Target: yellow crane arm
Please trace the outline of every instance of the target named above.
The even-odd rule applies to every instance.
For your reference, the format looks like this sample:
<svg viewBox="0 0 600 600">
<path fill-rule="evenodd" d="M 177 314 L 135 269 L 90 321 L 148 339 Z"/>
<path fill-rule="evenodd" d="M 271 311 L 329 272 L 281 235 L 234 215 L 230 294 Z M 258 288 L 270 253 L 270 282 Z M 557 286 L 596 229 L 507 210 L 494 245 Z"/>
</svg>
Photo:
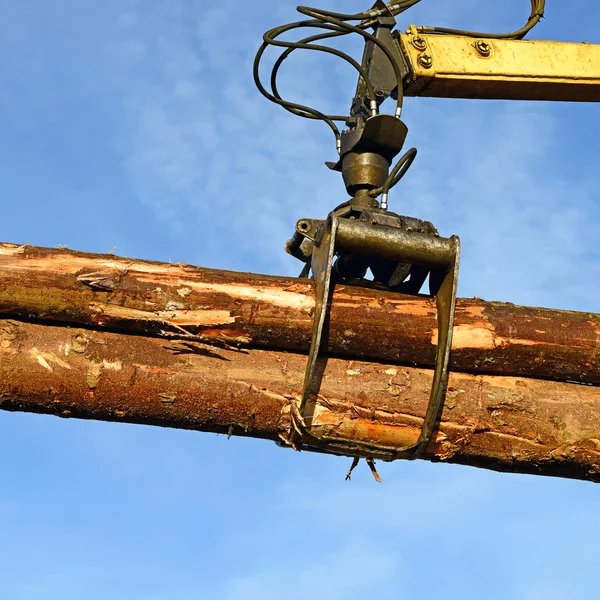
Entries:
<svg viewBox="0 0 600 600">
<path fill-rule="evenodd" d="M 469 37 L 420 33 L 412 26 L 407 33 L 399 36 L 400 46 L 410 72 L 405 84 L 405 96 L 456 98 L 590 102 L 600 102 L 600 45 L 595 44 L 529 40 L 479 39 Z"/>
</svg>

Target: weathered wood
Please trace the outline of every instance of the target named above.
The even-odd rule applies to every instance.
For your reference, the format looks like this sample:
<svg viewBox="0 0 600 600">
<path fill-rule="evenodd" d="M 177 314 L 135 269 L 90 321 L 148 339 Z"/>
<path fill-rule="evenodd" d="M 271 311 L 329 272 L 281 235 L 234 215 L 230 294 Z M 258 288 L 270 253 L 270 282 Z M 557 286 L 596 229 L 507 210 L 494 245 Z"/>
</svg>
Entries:
<svg viewBox="0 0 600 600">
<path fill-rule="evenodd" d="M 299 399 L 306 357 L 298 354 L 254 349 L 242 351 L 209 347 L 198 342 L 152 338 L 0 319 L 0 407 L 4 409 L 46 413 L 62 416 L 161 425 L 277 440 L 289 434 L 291 405 Z M 426 459 L 471 465 L 484 468 L 600 481 L 600 389 L 596 387 L 520 378 L 452 373 L 441 425 L 426 454 Z M 417 440 L 431 385 L 431 370 L 331 358 L 326 365 L 318 402 L 308 423 L 311 434 L 320 439 L 324 451 L 362 456 L 370 453 L 364 448 L 371 443 L 398 449 Z"/>
<path fill-rule="evenodd" d="M 311 281 L 231 272 L 76 252 L 69 250 L 0 244 L 0 315 L 101 328 L 137 334 L 201 340 L 209 344 L 308 351 L 315 295 Z M 600 315 L 525 307 L 476 299 L 462 299 L 458 301 L 451 366 L 454 371 L 600 383 Z M 332 354 L 408 365 L 433 366 L 437 334 L 435 307 L 431 299 L 400 296 L 379 291 L 338 285 L 333 299 L 329 337 L 325 348 Z"/>
</svg>

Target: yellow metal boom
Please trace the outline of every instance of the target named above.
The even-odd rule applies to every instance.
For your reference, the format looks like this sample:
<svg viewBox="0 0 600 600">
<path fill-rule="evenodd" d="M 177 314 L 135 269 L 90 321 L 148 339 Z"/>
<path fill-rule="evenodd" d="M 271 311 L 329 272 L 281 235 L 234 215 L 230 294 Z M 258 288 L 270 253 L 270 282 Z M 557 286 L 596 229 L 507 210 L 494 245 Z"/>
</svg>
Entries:
<svg viewBox="0 0 600 600">
<path fill-rule="evenodd" d="M 543 41 L 490 39 L 475 39 L 469 37 L 420 33 L 412 26 L 407 33 L 400 35 L 400 45 L 410 72 L 409 77 L 405 84 L 405 96 L 416 96 L 452 98 L 600 102 L 600 45 L 596 44 Z"/>
</svg>

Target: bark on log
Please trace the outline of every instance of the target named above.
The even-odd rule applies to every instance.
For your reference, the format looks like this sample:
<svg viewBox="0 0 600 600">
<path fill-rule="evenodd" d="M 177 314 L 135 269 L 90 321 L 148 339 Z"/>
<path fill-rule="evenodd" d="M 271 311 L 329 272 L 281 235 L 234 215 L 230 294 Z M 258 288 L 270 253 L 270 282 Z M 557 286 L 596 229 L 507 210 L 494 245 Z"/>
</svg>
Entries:
<svg viewBox="0 0 600 600">
<path fill-rule="evenodd" d="M 0 319 L 0 409 L 39 412 L 63 416 L 151 424 L 249 436 L 276 440 L 290 431 L 290 406 L 299 399 L 306 357 L 287 352 L 221 349 L 190 341 L 170 340 Z M 600 481 L 600 389 L 596 387 L 521 378 L 452 373 L 440 428 L 427 451 L 426 458 L 493 469 Z M 369 443 L 398 449 L 417 440 L 431 385 L 431 370 L 339 359 L 328 359 L 318 400 L 308 425 L 327 452 L 359 456 L 370 455 Z"/>
<path fill-rule="evenodd" d="M 103 328 L 114 331 L 203 341 L 207 344 L 308 351 L 315 295 L 311 281 L 222 271 L 70 251 L 0 244 L 0 316 Z M 600 315 L 525 307 L 476 299 L 462 299 L 458 301 L 450 369 L 454 371 L 496 375 L 523 376 L 600 384 Z M 433 365 L 437 335 L 435 306 L 431 299 L 402 296 L 362 288 L 337 286 L 332 303 L 329 337 L 324 349 L 333 355 L 428 367 Z"/>
</svg>

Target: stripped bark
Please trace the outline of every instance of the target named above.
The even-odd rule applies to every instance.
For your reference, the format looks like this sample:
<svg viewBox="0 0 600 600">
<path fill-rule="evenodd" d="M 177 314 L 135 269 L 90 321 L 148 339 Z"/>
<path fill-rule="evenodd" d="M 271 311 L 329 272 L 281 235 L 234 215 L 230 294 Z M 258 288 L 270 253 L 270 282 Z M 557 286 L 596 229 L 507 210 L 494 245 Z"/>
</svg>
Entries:
<svg viewBox="0 0 600 600">
<path fill-rule="evenodd" d="M 306 357 L 288 352 L 222 349 L 195 342 L 153 338 L 0 319 L 0 405 L 2 409 L 47 413 L 62 416 L 161 425 L 277 440 L 289 434 L 291 405 L 299 400 Z M 597 387 L 520 378 L 452 373 L 440 428 L 424 456 L 430 460 L 466 464 L 490 469 L 600 481 L 600 391 Z M 414 442 L 419 434 L 431 384 L 431 370 L 340 359 L 328 359 L 319 396 L 308 424 L 308 444 L 318 438 L 321 451 L 367 457 L 370 444 L 397 449 Z"/>
<path fill-rule="evenodd" d="M 311 281 L 222 271 L 70 251 L 0 244 L 0 315 L 30 320 L 43 320 L 130 333 L 202 341 L 211 345 L 308 351 L 314 304 L 314 289 Z M 556 380 L 600 383 L 600 315 L 517 306 L 474 299 L 460 299 L 457 306 L 451 370 L 469 373 L 547 378 Z M 429 367 L 433 366 L 437 336 L 435 305 L 429 298 L 418 298 L 347 286 L 337 286 L 332 304 L 329 334 L 325 349 L 329 354 L 394 363 Z"/>
</svg>

